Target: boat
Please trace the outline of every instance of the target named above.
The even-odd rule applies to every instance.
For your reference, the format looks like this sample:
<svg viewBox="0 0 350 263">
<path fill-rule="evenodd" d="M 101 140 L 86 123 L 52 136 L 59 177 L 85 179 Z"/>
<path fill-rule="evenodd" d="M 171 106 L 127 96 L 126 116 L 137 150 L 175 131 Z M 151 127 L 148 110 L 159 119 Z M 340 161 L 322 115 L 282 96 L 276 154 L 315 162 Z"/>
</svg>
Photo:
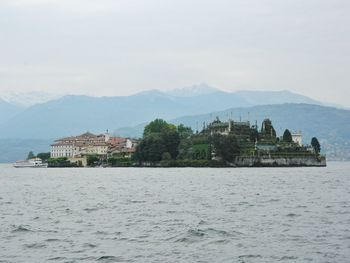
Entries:
<svg viewBox="0 0 350 263">
<path fill-rule="evenodd" d="M 12 165 L 16 168 L 46 168 L 48 166 L 47 163 L 43 163 L 41 159 L 39 158 L 31 158 L 33 159 L 17 161 Z"/>
</svg>

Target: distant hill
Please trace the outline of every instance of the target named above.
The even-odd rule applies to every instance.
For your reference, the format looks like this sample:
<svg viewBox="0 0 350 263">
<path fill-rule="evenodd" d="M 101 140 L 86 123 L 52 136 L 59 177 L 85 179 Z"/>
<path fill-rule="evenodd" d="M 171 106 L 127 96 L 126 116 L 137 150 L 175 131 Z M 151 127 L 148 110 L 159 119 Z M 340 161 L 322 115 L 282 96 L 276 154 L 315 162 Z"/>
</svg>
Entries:
<svg viewBox="0 0 350 263">
<path fill-rule="evenodd" d="M 330 159 L 345 160 L 350 160 L 350 111 L 335 108 L 316 105 L 304 104 L 282 104 L 280 105 L 269 105 L 257 106 L 246 108 L 232 108 L 222 111 L 213 112 L 213 113 L 182 117 L 170 120 L 171 123 L 178 124 L 182 123 L 193 128 L 193 130 L 201 130 L 204 122 L 209 123 L 217 116 L 222 120 L 226 120 L 232 116 L 234 120 L 249 120 L 253 123 L 257 122 L 259 127 L 263 119 L 267 118 L 271 119 L 278 135 L 282 135 L 283 131 L 287 128 L 293 131 L 300 130 L 303 134 L 303 143 L 309 144 L 312 137 L 315 136 L 320 140 L 324 151 Z M 132 127 L 114 130 L 116 134 L 135 137 L 141 136 L 145 123 Z"/>
<path fill-rule="evenodd" d="M 174 90 L 166 91 L 165 93 L 172 96 L 179 97 L 191 97 L 209 94 L 216 93 L 214 92 L 220 91 L 220 90 L 213 88 L 206 84 L 200 84 L 198 85 L 194 85 L 189 87 L 173 89 Z"/>
<path fill-rule="evenodd" d="M 26 108 L 35 105 L 35 104 L 44 103 L 57 98 L 61 97 L 61 95 L 45 92 L 37 92 L 33 91 L 31 92 L 6 92 L 1 94 L 0 97 L 2 99 L 10 104 L 18 106 L 22 108 Z"/>
<path fill-rule="evenodd" d="M 172 119 L 179 116 L 206 113 L 222 110 L 234 107 L 248 107 L 258 105 L 289 102 L 298 103 L 319 103 L 304 96 L 287 91 L 265 92 L 241 92 L 233 93 L 216 90 L 207 86 L 201 94 L 200 89 L 192 88 L 189 89 L 194 93 L 190 96 L 180 96 L 180 93 L 186 94 L 186 89 L 177 92 L 176 96 L 168 93 L 155 90 L 139 93 L 131 96 L 109 97 L 67 96 L 41 104 L 34 105 L 13 117 L 0 125 L 0 138 L 18 138 L 41 139 L 55 138 L 70 135 L 77 134 L 88 130 L 92 132 L 100 132 L 108 129 L 112 129 L 136 125 L 157 118 Z"/>
<path fill-rule="evenodd" d="M 20 160 L 25 159 L 30 151 L 32 151 L 36 154 L 43 152 L 50 152 L 50 145 L 54 140 L 42 140 L 20 139 L 0 139 L 0 163 L 11 163 Z"/>
<path fill-rule="evenodd" d="M 1 99 L 0 100 L 0 124 L 5 122 L 9 120 L 19 113 L 23 110 L 22 108 L 9 103 Z"/>
</svg>

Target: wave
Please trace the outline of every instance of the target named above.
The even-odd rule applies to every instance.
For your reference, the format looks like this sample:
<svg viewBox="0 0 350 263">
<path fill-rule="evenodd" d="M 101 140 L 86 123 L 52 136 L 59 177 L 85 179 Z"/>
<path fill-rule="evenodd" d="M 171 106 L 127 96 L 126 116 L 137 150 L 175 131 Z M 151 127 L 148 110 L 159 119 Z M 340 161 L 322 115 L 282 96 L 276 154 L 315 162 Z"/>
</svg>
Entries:
<svg viewBox="0 0 350 263">
<path fill-rule="evenodd" d="M 15 228 L 10 232 L 14 233 L 21 232 L 35 232 L 28 227 L 21 225 L 18 226 L 12 226 Z"/>
</svg>

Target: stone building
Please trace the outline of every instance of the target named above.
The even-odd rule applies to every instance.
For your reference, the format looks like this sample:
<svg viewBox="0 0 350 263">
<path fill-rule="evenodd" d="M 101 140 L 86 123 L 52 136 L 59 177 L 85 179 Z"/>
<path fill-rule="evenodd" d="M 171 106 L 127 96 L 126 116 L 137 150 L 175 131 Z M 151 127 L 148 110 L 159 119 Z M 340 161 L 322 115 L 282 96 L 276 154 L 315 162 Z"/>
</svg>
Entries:
<svg viewBox="0 0 350 263">
<path fill-rule="evenodd" d="M 56 140 L 51 146 L 51 158 L 65 157 L 69 158 L 84 155 L 94 154 L 99 155 L 107 155 L 108 148 L 108 144 L 109 136 L 104 134 L 99 135 L 95 135 L 91 133 L 87 132 L 78 136 L 67 137 Z"/>
</svg>

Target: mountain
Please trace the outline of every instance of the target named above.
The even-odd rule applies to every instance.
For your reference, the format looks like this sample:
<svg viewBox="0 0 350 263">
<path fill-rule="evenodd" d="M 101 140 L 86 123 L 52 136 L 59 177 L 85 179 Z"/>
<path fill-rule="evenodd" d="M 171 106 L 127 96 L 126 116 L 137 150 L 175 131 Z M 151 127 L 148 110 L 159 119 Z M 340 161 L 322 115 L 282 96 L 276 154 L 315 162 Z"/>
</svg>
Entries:
<svg viewBox="0 0 350 263">
<path fill-rule="evenodd" d="M 204 123 L 208 123 L 218 116 L 222 121 L 226 120 L 232 116 L 234 120 L 249 120 L 254 124 L 256 120 L 259 127 L 266 117 L 271 119 L 276 130 L 277 134 L 281 136 L 286 128 L 292 131 L 300 130 L 303 135 L 303 143 L 309 144 L 313 136 L 316 136 L 320 141 L 324 151 L 330 159 L 345 160 L 350 160 L 350 111 L 341 109 L 317 105 L 303 104 L 289 104 L 269 105 L 256 106 L 247 108 L 231 108 L 223 111 L 213 112 L 213 113 L 182 117 L 170 120 L 171 123 L 177 124 L 181 123 L 191 127 L 194 130 L 201 130 Z M 127 136 L 137 137 L 141 136 L 145 123 L 132 127 L 114 130 L 116 134 Z"/>
<path fill-rule="evenodd" d="M 48 102 L 48 101 L 62 97 L 60 96 L 61 95 L 44 92 L 38 92 L 35 91 L 31 92 L 23 92 L 25 93 L 17 92 L 9 92 L 1 94 L 1 98 L 5 101 L 13 105 L 15 105 L 22 108 L 26 108 L 36 104 Z"/>
<path fill-rule="evenodd" d="M 221 90 L 219 90 L 214 88 L 206 84 L 201 84 L 197 85 L 194 85 L 189 87 L 173 89 L 174 90 L 166 91 L 165 93 L 172 96 L 179 97 L 191 97 L 203 95 L 211 94 Z"/>
<path fill-rule="evenodd" d="M 0 163 L 12 163 L 18 160 L 22 160 L 26 158 L 29 152 L 32 151 L 36 154 L 42 152 L 50 152 L 50 145 L 54 140 L 43 140 L 21 139 L 0 139 Z"/>
<path fill-rule="evenodd" d="M 0 124 L 5 122 L 11 119 L 12 118 L 17 114 L 22 111 L 22 108 L 11 104 L 1 99 L 0 100 Z"/>
<path fill-rule="evenodd" d="M 281 91 L 237 91 L 235 94 L 252 105 L 267 105 L 272 104 L 291 103 L 295 103 L 318 104 L 323 104 L 318 101 L 302 95 L 290 92 L 286 90 Z"/>
<path fill-rule="evenodd" d="M 88 130 L 92 132 L 100 132 L 105 130 L 131 126 L 150 121 L 155 118 L 173 119 L 179 116 L 206 113 L 223 110 L 228 108 L 237 107 L 246 107 L 270 103 L 299 102 L 308 102 L 312 103 L 316 102 L 303 96 L 286 91 L 263 93 L 265 92 L 235 93 L 227 92 L 211 89 L 211 93 L 208 93 L 209 87 L 202 94 L 185 97 L 181 97 L 155 90 L 139 93 L 131 96 L 107 97 L 67 96 L 41 104 L 32 106 L 4 123 L 0 125 L 0 138 L 14 138 L 47 139 L 60 137 L 68 135 L 78 134 Z"/>
</svg>

